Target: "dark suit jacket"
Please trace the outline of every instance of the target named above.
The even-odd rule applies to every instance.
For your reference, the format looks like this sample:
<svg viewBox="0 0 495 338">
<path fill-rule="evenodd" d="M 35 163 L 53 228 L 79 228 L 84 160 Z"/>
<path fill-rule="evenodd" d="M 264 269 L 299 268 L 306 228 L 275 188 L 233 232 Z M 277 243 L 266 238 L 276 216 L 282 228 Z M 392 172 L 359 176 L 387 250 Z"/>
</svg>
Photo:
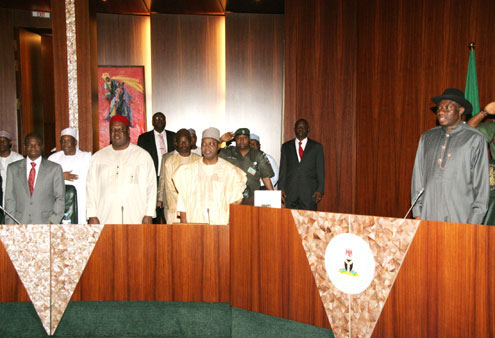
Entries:
<svg viewBox="0 0 495 338">
<path fill-rule="evenodd" d="M 316 210 L 316 204 L 311 196 L 316 192 L 324 193 L 325 174 L 323 148 L 321 144 L 308 138 L 308 139 L 301 162 L 298 161 L 295 144 L 295 139 L 290 140 L 282 145 L 281 154 L 278 188 L 286 193 L 286 204 L 289 208 L 291 203 L 300 200 L 308 208 Z"/>
<path fill-rule="evenodd" d="M 147 151 L 151 156 L 153 160 L 155 167 L 155 171 L 159 176 L 158 169 L 158 157 L 155 140 L 154 134 L 154 130 L 151 130 L 140 135 L 138 139 L 138 145 Z M 171 131 L 165 130 L 166 134 L 167 144 L 167 152 L 175 150 L 174 143 L 174 139 L 175 133 Z"/>
<path fill-rule="evenodd" d="M 45 224 L 52 223 L 57 224 L 61 223 L 65 207 L 65 188 L 63 172 L 60 165 L 42 158 L 32 196 L 30 194 L 28 184 L 26 166 L 27 160 L 25 159 L 14 162 L 8 165 L 7 172 L 7 178 L 5 196 L 5 208 L 10 213 L 22 224 Z M 6 223 L 12 224 L 14 222 L 10 218 L 6 216 Z"/>
</svg>

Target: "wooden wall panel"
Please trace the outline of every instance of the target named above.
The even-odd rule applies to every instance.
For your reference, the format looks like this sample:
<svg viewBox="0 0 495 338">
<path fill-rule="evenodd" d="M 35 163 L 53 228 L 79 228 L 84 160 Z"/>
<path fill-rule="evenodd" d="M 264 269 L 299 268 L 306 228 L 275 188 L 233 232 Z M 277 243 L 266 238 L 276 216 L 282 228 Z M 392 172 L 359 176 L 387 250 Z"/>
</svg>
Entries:
<svg viewBox="0 0 495 338">
<path fill-rule="evenodd" d="M 54 131 L 56 140 L 59 140 L 61 131 L 69 126 L 69 113 L 68 115 L 69 103 L 68 76 L 67 65 L 67 35 L 66 26 L 65 3 L 64 1 L 51 1 L 51 16 L 53 39 L 53 54 L 54 76 L 54 83 L 55 127 Z"/>
<path fill-rule="evenodd" d="M 310 130 L 309 137 L 323 144 L 326 170 L 325 194 L 318 209 L 342 212 L 352 212 L 354 208 L 355 193 L 356 133 L 356 84 L 359 77 L 356 73 L 356 64 L 358 56 L 357 29 L 357 7 L 362 1 L 332 0 L 310 0 L 306 1 L 286 0 L 285 5 L 285 102 L 283 128 L 283 141 L 294 138 L 294 124 L 298 118 L 308 119 Z"/>
<path fill-rule="evenodd" d="M 32 32 L 24 29 L 19 29 L 19 64 L 21 76 L 20 81 L 22 85 L 21 87 L 22 141 L 29 132 L 38 132 L 42 137 L 44 134 L 43 98 L 42 91 L 43 83 L 42 72 L 41 35 Z M 47 150 L 45 147 L 44 151 L 45 155 Z"/>
<path fill-rule="evenodd" d="M 12 145 L 12 150 L 18 151 L 17 143 L 17 123 L 16 100 L 16 86 L 14 36 L 13 10 L 0 8 L 0 46 L 3 46 L 0 50 L 0 81 L 0 129 L 9 131 L 13 136 Z"/>
<path fill-rule="evenodd" d="M 162 111 L 167 117 L 167 129 L 175 131 L 181 128 L 195 128 L 200 139 L 203 129 L 214 126 L 222 130 L 225 117 L 225 18 L 217 16 L 151 14 L 151 26 L 153 98 L 153 112 Z"/>
<path fill-rule="evenodd" d="M 475 41 L 481 106 L 494 99 L 495 51 L 491 46 L 495 33 L 486 23 L 495 9 L 495 2 L 482 0 L 438 1 L 415 0 L 331 1 L 315 0 L 302 2 L 294 0 L 286 0 L 286 47 L 284 141 L 293 137 L 293 124 L 298 117 L 306 117 L 312 128 L 309 136 L 323 143 L 326 157 L 326 193 L 319 209 L 324 210 L 386 216 L 402 217 L 409 207 L 411 174 L 416 150 L 420 135 L 435 125 L 435 115 L 429 110 L 433 105 L 431 97 L 441 94 L 446 87 L 457 87 L 464 90 L 468 58 L 468 43 Z"/>
<path fill-rule="evenodd" d="M 231 243 L 231 294 L 230 301 L 232 306 L 313 325 L 329 328 L 329 323 L 318 291 L 303 248 L 301 239 L 294 223 L 290 210 L 231 205 L 230 223 Z"/>
<path fill-rule="evenodd" d="M 283 70 L 284 48 L 284 20 L 283 15 L 241 14 L 227 14 L 225 19 L 226 23 L 226 127 L 231 130 L 235 130 L 241 127 L 246 127 L 261 137 L 262 150 L 273 156 L 279 164 L 281 140 L 281 127 L 283 103 Z"/>
<path fill-rule="evenodd" d="M 98 65 L 120 65 L 124 66 L 133 65 L 144 65 L 145 77 L 145 87 L 146 109 L 149 128 L 151 125 L 152 108 L 151 105 L 152 100 L 151 61 L 150 30 L 150 17 L 146 16 L 125 15 L 103 14 L 97 14 L 97 55 Z M 97 113 L 93 117 L 93 133 L 99 133 Z M 98 147 L 98 139 L 94 137 L 94 145 L 95 151 Z M 98 94 L 93 92 L 93 96 Z"/>
<path fill-rule="evenodd" d="M 79 135 L 79 148 L 85 151 L 93 151 L 93 115 L 97 113 L 98 106 L 97 97 L 97 53 L 96 14 L 90 13 L 88 1 L 82 0 L 75 1 L 76 15 L 76 39 L 78 67 L 77 71 L 78 83 L 78 113 Z"/>
<path fill-rule="evenodd" d="M 43 84 L 41 89 L 43 110 L 43 117 L 44 135 L 43 133 L 45 154 L 50 154 L 50 150 L 56 147 L 59 139 L 54 133 L 55 127 L 54 94 L 54 85 L 53 87 L 54 80 L 53 57 L 53 40 L 51 35 L 41 35 L 41 57 L 42 69 L 41 71 Z"/>
<path fill-rule="evenodd" d="M 464 90 L 468 59 L 468 43 L 475 40 L 477 46 L 476 53 L 481 106 L 494 99 L 495 51 L 491 46 L 495 38 L 495 31 L 485 24 L 495 10 L 495 3 L 491 1 L 476 0 L 449 1 L 376 0 L 358 3 L 359 40 L 357 73 L 358 77 L 356 110 L 357 114 L 357 194 L 356 213 L 403 217 L 410 204 L 410 183 L 415 154 L 420 135 L 425 131 L 435 126 L 435 116 L 429 108 L 435 105 L 431 102 L 431 97 L 441 94 L 445 88 L 454 87 Z"/>
</svg>

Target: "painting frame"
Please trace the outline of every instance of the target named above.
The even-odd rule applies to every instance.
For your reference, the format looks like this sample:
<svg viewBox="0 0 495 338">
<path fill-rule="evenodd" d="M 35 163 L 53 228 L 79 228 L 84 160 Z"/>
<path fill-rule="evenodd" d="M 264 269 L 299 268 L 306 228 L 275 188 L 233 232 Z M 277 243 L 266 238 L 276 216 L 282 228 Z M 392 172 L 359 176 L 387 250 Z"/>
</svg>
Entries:
<svg viewBox="0 0 495 338">
<path fill-rule="evenodd" d="M 98 65 L 98 109 L 96 123 L 97 127 L 96 131 L 97 135 L 96 150 L 101 149 L 110 144 L 109 126 L 109 122 L 112 116 L 116 114 L 128 117 L 131 142 L 136 144 L 140 134 L 146 132 L 147 126 L 145 76 L 145 72 L 144 65 Z"/>
</svg>

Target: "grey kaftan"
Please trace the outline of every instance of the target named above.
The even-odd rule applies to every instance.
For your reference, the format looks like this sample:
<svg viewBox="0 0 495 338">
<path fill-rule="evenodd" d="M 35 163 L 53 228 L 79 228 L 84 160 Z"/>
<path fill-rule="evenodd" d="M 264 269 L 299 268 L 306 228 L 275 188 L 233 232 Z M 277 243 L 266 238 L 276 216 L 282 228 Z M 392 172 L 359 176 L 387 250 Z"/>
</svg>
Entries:
<svg viewBox="0 0 495 338">
<path fill-rule="evenodd" d="M 419 192 L 424 187 L 424 193 L 418 200 L 413 210 L 413 216 L 420 216 L 421 219 L 461 223 L 481 224 L 486 213 L 489 199 L 489 171 L 487 146 L 483 135 L 475 129 L 462 123 L 448 132 L 442 127 L 436 127 L 424 133 L 420 139 L 415 161 L 411 186 L 411 202 L 415 199 Z"/>
</svg>

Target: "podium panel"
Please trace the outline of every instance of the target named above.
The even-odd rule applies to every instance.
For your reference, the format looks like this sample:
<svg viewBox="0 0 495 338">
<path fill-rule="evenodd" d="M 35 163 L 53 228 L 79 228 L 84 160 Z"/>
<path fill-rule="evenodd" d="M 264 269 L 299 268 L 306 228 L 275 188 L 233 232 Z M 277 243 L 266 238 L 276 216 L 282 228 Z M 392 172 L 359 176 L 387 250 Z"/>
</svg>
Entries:
<svg viewBox="0 0 495 338">
<path fill-rule="evenodd" d="M 427 221 L 422 221 L 376 326 L 373 337 L 495 337 L 495 227 L 489 226 Z"/>
<path fill-rule="evenodd" d="M 331 328 L 303 248 L 301 239 L 294 223 L 291 211 L 287 209 L 279 209 L 252 207 L 240 205 L 231 205 L 230 212 L 231 254 L 231 305 L 235 307 L 305 323 L 326 328 Z"/>
<path fill-rule="evenodd" d="M 235 307 L 327 328 L 331 328 L 292 215 L 291 210 L 231 205 L 230 226 L 198 225 L 105 225 L 71 299 L 91 301 L 183 301 L 228 302 Z M 373 337 L 495 337 L 495 227 L 441 222 L 422 221 L 417 231 L 373 332 Z M 0 248 L 0 302 L 17 302 L 30 300 L 2 244 Z"/>
<path fill-rule="evenodd" d="M 495 227 L 430 221 L 422 221 L 399 272 L 373 333 L 372 337 L 495 337 Z M 232 205 L 231 213 L 231 305 L 237 307 L 323 327 L 329 327 L 305 254 L 290 211 L 285 209 L 254 208 Z"/>
<path fill-rule="evenodd" d="M 228 302 L 230 291 L 230 267 L 229 228 L 225 226 L 199 225 L 105 225 L 102 232 L 71 299 L 75 301 L 180 301 Z M 0 244 L 0 302 L 14 302 L 30 300 L 4 248 Z"/>
</svg>

